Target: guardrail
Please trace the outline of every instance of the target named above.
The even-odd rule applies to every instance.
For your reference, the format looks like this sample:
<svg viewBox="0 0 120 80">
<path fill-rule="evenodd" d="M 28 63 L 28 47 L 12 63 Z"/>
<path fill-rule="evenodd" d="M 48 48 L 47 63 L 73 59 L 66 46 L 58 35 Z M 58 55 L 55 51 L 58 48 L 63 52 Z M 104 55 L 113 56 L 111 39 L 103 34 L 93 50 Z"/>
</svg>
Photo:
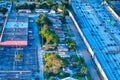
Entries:
<svg viewBox="0 0 120 80">
<path fill-rule="evenodd" d="M 77 22 L 71 12 L 68 10 L 69 14 L 69 15 L 73 21 L 77 29 L 80 34 L 80 35 L 82 38 L 86 46 L 92 57 L 100 72 L 104 79 L 104 80 L 108 80 L 108 79 L 100 64 L 96 57 L 95 55 L 94 57 L 94 53 L 91 47 L 87 41 L 87 40 L 84 35 Z"/>
<path fill-rule="evenodd" d="M 118 19 L 120 22 L 120 18 L 114 10 L 109 6 L 107 5 L 110 5 L 106 2 L 105 2 L 108 10 L 112 13 L 114 17 Z"/>
</svg>

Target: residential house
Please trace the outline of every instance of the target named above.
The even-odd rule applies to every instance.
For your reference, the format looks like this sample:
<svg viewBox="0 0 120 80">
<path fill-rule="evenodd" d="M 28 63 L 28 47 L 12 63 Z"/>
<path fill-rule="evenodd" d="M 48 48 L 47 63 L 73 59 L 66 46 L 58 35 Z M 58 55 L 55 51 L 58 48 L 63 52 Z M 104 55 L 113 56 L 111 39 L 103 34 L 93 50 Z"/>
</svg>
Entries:
<svg viewBox="0 0 120 80">
<path fill-rule="evenodd" d="M 58 44 L 58 48 L 57 46 L 58 50 L 58 52 L 65 52 L 69 51 L 68 46 L 65 44 Z"/>
<path fill-rule="evenodd" d="M 63 57 L 64 58 L 69 58 L 70 57 L 72 53 L 70 52 L 59 52 L 59 56 Z"/>
<path fill-rule="evenodd" d="M 68 77 L 60 80 L 78 80 L 71 77 Z"/>
</svg>

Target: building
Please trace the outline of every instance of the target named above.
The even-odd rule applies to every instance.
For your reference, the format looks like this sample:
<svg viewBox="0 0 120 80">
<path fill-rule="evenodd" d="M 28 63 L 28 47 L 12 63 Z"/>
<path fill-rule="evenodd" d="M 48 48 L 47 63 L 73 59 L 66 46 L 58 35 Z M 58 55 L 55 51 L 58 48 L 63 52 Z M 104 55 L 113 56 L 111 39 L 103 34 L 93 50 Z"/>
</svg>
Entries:
<svg viewBox="0 0 120 80">
<path fill-rule="evenodd" d="M 30 14 L 32 12 L 30 10 L 26 9 L 21 9 L 17 12 L 20 13 L 25 13 Z"/>
<path fill-rule="evenodd" d="M 38 13 L 48 13 L 48 10 L 42 9 L 35 9 L 35 12 Z"/>
<path fill-rule="evenodd" d="M 12 15 L 14 14 L 9 14 L 8 17 L 8 19 L 6 23 L 2 37 L 2 39 L 0 43 L 0 45 L 5 46 L 27 46 L 27 42 L 28 38 L 27 39 L 28 33 L 28 16 L 26 15 L 20 15 L 18 14 L 14 15 L 16 14 Z"/>
<path fill-rule="evenodd" d="M 60 80 L 78 80 L 71 77 L 68 77 Z"/>
<path fill-rule="evenodd" d="M 65 52 L 69 51 L 69 50 L 66 44 L 59 44 L 58 47 L 58 52 Z"/>
<path fill-rule="evenodd" d="M 70 57 L 72 53 L 70 52 L 59 52 L 59 56 L 63 57 L 64 58 L 69 58 Z"/>
</svg>

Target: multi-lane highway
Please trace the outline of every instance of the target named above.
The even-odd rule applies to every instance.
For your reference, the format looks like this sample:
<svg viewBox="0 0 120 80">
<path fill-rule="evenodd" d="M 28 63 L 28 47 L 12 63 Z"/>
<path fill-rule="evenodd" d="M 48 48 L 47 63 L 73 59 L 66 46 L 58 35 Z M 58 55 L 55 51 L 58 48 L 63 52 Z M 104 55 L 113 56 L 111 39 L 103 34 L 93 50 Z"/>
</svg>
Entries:
<svg viewBox="0 0 120 80">
<path fill-rule="evenodd" d="M 111 13 L 108 9 L 106 5 L 104 5 L 98 0 L 72 0 L 71 3 L 72 6 L 77 16 L 77 20 L 82 31 L 84 35 L 92 49 L 94 53 L 94 55 L 93 57 L 97 58 L 99 66 L 103 68 L 100 69 L 100 72 L 104 75 L 104 79 L 109 80 L 119 80 L 120 72 L 120 59 L 119 61 L 120 55 L 120 37 L 120 26 L 119 22 Z"/>
</svg>

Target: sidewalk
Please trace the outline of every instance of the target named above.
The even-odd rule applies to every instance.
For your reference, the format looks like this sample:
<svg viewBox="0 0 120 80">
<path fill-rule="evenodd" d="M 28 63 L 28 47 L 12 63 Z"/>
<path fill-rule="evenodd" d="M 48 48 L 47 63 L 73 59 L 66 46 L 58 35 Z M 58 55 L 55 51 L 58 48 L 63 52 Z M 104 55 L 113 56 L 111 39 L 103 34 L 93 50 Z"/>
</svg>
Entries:
<svg viewBox="0 0 120 80">
<path fill-rule="evenodd" d="M 83 56 L 87 65 L 87 66 L 92 78 L 92 80 L 100 80 L 100 79 L 97 73 L 96 67 L 93 60 L 92 61 L 91 55 L 88 51 L 79 33 L 75 26 L 75 25 L 71 19 L 71 21 L 69 20 L 70 23 L 69 24 L 73 26 L 70 26 L 71 29 L 75 36 L 76 43 L 78 47 L 77 50 L 77 55 Z"/>
</svg>

